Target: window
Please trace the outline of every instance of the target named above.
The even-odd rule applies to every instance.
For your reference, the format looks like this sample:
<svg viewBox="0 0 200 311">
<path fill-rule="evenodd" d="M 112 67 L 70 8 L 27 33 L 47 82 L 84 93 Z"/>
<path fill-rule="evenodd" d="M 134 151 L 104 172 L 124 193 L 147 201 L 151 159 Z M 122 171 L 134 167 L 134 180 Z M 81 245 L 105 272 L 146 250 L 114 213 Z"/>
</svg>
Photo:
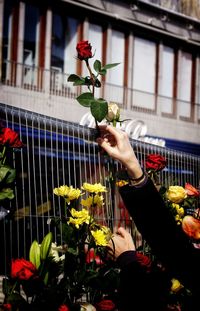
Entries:
<svg viewBox="0 0 200 311">
<path fill-rule="evenodd" d="M 178 95 L 177 93 L 178 101 L 178 112 L 179 116 L 184 117 L 190 117 L 191 109 L 191 95 L 192 75 L 192 56 L 190 53 L 182 52 L 181 51 L 179 60 L 178 79 Z"/>
<path fill-rule="evenodd" d="M 164 45 L 162 51 L 160 51 L 160 56 L 159 77 L 159 97 L 158 104 L 162 108 L 160 108 L 162 113 L 173 114 L 173 98 L 174 78 L 174 60 L 175 56 L 174 55 L 174 51 L 172 48 L 165 46 Z"/>
<path fill-rule="evenodd" d="M 119 65 L 109 70 L 108 71 L 106 78 L 107 83 L 106 92 L 106 98 L 110 101 L 115 102 L 123 105 L 124 80 L 124 66 L 125 62 L 124 58 L 125 52 L 125 34 L 119 31 L 113 30 L 112 31 L 111 40 L 109 46 L 110 53 L 109 58 L 109 63 L 120 63 Z"/>
<path fill-rule="evenodd" d="M 138 107 L 150 109 L 155 109 L 155 96 L 156 70 L 156 43 L 141 38 L 135 37 L 134 42 L 133 70 L 133 75 L 132 86 L 133 92 L 132 101 L 133 105 Z"/>
</svg>

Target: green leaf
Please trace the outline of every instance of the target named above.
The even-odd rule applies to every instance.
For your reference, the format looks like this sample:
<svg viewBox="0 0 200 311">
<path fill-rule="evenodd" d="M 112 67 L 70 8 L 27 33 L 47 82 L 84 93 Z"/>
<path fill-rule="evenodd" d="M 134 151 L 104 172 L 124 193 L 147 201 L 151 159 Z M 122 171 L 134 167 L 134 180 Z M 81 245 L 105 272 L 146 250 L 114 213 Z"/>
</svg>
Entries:
<svg viewBox="0 0 200 311">
<path fill-rule="evenodd" d="M 107 70 L 104 68 L 102 68 L 100 72 L 99 70 L 99 74 L 104 76 L 105 74 L 106 76 Z"/>
<path fill-rule="evenodd" d="M 95 60 L 93 67 L 96 72 L 99 73 L 101 70 L 101 62 L 99 60 Z"/>
<path fill-rule="evenodd" d="M 108 103 L 103 99 L 99 99 L 97 100 L 93 100 L 91 103 L 91 113 L 95 119 L 96 120 L 99 122 L 100 122 L 104 119 L 108 112 Z"/>
<path fill-rule="evenodd" d="M 108 64 L 102 67 L 102 69 L 110 69 L 114 67 L 115 67 L 121 63 L 111 63 L 113 64 Z"/>
<path fill-rule="evenodd" d="M 78 80 L 72 84 L 74 85 L 72 86 L 85 85 L 86 85 L 85 80 L 86 79 L 81 78 L 83 79 Z"/>
<path fill-rule="evenodd" d="M 79 80 L 81 80 L 81 76 L 80 78 L 79 76 L 75 74 L 71 74 L 68 78 L 67 81 L 70 82 L 75 82 Z"/>
<path fill-rule="evenodd" d="M 50 252 L 52 241 L 53 237 L 52 232 L 49 232 L 44 238 L 41 244 L 40 250 L 41 260 L 45 260 L 48 256 Z"/>
<path fill-rule="evenodd" d="M 31 245 L 29 253 L 29 258 L 31 262 L 35 265 L 38 270 L 39 267 L 41 262 L 40 259 L 40 247 L 37 241 L 35 239 Z"/>
<path fill-rule="evenodd" d="M 0 168 L 0 182 L 4 182 L 6 184 L 12 183 L 15 179 L 16 175 L 16 173 L 15 169 L 12 168 L 6 165 L 1 165 Z"/>
<path fill-rule="evenodd" d="M 90 107 L 92 99 L 93 101 L 94 99 L 94 97 L 92 93 L 88 92 L 82 94 L 76 98 L 79 103 L 83 106 L 86 107 Z"/>
<path fill-rule="evenodd" d="M 8 199 L 10 200 L 14 198 L 14 193 L 12 189 L 10 188 L 4 188 L 0 190 L 0 200 Z"/>
</svg>

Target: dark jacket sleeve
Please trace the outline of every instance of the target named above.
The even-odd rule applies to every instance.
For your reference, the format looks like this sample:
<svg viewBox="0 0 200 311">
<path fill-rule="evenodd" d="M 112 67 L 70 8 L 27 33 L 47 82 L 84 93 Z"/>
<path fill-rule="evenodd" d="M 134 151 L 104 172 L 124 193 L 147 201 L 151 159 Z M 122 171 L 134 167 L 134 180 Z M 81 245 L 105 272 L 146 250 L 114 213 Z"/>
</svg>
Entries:
<svg viewBox="0 0 200 311">
<path fill-rule="evenodd" d="M 117 262 L 121 270 L 120 274 L 119 303 L 119 311 L 128 311 L 132 310 L 137 311 L 150 310 L 159 311 L 166 310 L 167 298 L 168 293 L 171 286 L 170 278 L 166 274 L 155 267 L 147 270 L 146 267 L 141 265 L 137 260 L 136 251 L 127 251 L 122 254 L 118 257 Z"/>
<path fill-rule="evenodd" d="M 174 277 L 179 279 L 184 285 L 199 291 L 200 285 L 200 271 L 199 267 L 200 259 L 200 253 L 199 249 L 195 249 L 179 225 L 177 225 L 172 214 L 170 213 L 161 196 L 150 179 L 148 179 L 145 185 L 140 188 L 127 185 L 119 189 L 120 193 L 125 205 L 133 219 L 138 229 L 151 248 L 153 253 L 165 266 L 171 272 Z"/>
</svg>

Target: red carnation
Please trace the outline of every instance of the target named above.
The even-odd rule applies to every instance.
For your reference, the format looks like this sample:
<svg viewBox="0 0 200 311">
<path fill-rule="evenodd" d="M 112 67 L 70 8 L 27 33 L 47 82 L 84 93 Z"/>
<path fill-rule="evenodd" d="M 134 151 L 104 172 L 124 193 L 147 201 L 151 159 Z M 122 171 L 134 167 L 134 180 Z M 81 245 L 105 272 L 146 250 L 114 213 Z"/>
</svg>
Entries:
<svg viewBox="0 0 200 311">
<path fill-rule="evenodd" d="M 0 134 L 0 144 L 3 145 L 7 145 L 12 148 L 19 148 L 23 147 L 23 143 L 21 142 L 17 133 L 11 129 L 9 128 L 2 128 Z"/>
<path fill-rule="evenodd" d="M 160 171 L 166 167 L 166 163 L 167 163 L 165 158 L 158 154 L 151 154 L 146 157 L 145 167 L 146 165 L 146 170 Z"/>
<path fill-rule="evenodd" d="M 23 259 L 13 259 L 11 265 L 11 277 L 13 278 L 17 278 L 21 280 L 28 280 L 33 276 L 36 274 L 37 270 L 35 266 L 29 261 L 26 260 L 22 258 Z"/>
<path fill-rule="evenodd" d="M 115 309 L 115 305 L 113 301 L 109 299 L 104 299 L 102 300 L 98 303 L 96 305 L 98 311 L 111 311 Z"/>
<path fill-rule="evenodd" d="M 149 272 L 151 267 L 152 263 L 151 259 L 147 256 L 139 252 L 136 253 L 137 261 L 141 266 L 142 266 L 146 268 L 147 272 Z"/>
<path fill-rule="evenodd" d="M 87 42 L 89 41 L 81 41 L 77 44 L 76 49 L 78 53 L 78 58 L 81 60 L 87 60 L 88 58 L 92 58 L 92 50 L 91 52 L 92 47 L 90 43 Z"/>
</svg>

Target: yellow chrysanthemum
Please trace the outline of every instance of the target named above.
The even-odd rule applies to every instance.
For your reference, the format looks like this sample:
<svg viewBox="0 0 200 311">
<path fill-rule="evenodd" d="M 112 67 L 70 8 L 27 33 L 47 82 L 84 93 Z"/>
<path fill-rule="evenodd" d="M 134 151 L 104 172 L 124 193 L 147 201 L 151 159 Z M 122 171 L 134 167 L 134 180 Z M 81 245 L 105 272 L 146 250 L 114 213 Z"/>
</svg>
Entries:
<svg viewBox="0 0 200 311">
<path fill-rule="evenodd" d="M 104 204 L 103 200 L 104 200 L 103 196 L 101 194 L 101 196 L 97 194 L 94 196 L 88 196 L 88 198 L 86 199 L 82 199 L 81 201 L 81 205 L 82 205 L 88 208 L 96 206 L 98 207 L 102 207 Z"/>
<path fill-rule="evenodd" d="M 101 246 L 107 246 L 108 244 L 107 238 L 106 235 L 103 230 L 98 229 L 98 230 L 93 231 L 92 229 L 91 232 L 91 233 L 94 238 L 96 245 Z"/>
<path fill-rule="evenodd" d="M 81 194 L 81 191 L 78 187 L 77 189 L 72 187 L 72 186 L 63 185 L 58 188 L 54 188 L 53 192 L 54 192 L 55 195 L 64 197 L 65 198 L 67 203 L 69 204 L 71 200 L 77 199 L 79 198 Z"/>
<path fill-rule="evenodd" d="M 116 186 L 121 187 L 122 187 L 128 184 L 128 181 L 124 180 L 120 180 L 116 182 Z"/>
<path fill-rule="evenodd" d="M 84 183 L 82 187 L 82 189 L 91 193 L 94 193 L 107 192 L 106 187 L 102 185 L 100 184 L 102 183 L 89 184 L 91 183 Z"/>
<path fill-rule="evenodd" d="M 184 287 L 179 281 L 180 280 L 178 280 L 174 278 L 170 281 L 172 282 L 171 291 L 176 293 L 177 292 Z"/>
<path fill-rule="evenodd" d="M 72 207 L 71 212 L 72 217 L 69 218 L 68 224 L 70 224 L 70 223 L 74 225 L 78 229 L 80 225 L 82 225 L 84 223 L 89 224 L 91 216 L 90 218 L 90 216 L 88 210 L 84 209 L 83 209 L 80 211 L 78 211 L 73 208 Z"/>
</svg>

